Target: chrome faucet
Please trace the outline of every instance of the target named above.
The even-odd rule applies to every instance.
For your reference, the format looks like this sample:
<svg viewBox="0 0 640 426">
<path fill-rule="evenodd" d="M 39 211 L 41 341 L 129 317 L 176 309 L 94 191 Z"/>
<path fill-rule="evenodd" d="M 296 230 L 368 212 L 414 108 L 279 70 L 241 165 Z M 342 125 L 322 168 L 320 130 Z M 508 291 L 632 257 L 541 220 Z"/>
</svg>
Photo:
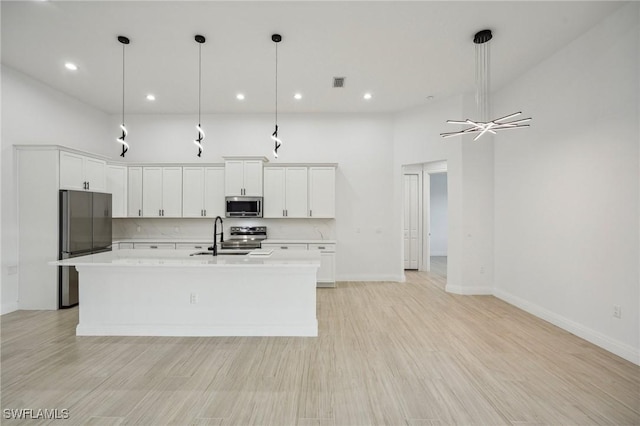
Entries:
<svg viewBox="0 0 640 426">
<path fill-rule="evenodd" d="M 220 235 L 220 243 L 224 242 L 223 227 L 223 219 L 219 216 L 217 216 L 214 220 L 214 225 L 213 246 L 212 248 L 213 252 L 213 256 L 217 256 L 217 236 Z M 221 230 L 219 234 L 217 231 L 217 227 L 218 219 L 220 222 Z"/>
</svg>

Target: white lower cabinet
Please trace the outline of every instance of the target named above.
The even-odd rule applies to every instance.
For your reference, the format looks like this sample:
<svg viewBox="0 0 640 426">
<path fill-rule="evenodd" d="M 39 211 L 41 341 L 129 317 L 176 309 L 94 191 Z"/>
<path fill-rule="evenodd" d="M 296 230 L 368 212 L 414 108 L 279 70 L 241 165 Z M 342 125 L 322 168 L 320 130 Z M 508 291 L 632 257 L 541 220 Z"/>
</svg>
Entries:
<svg viewBox="0 0 640 426">
<path fill-rule="evenodd" d="M 308 248 L 306 243 L 294 243 L 280 244 L 268 243 L 264 243 L 260 245 L 262 249 L 269 249 L 292 250 L 307 250 Z"/>
<path fill-rule="evenodd" d="M 317 276 L 318 287 L 335 287 L 335 244 L 309 244 L 309 250 L 319 250 L 321 253 L 321 264 Z"/>
<path fill-rule="evenodd" d="M 284 250 L 320 250 L 321 262 L 317 275 L 317 287 L 336 287 L 335 274 L 335 244 L 333 243 L 324 244 L 312 243 L 307 244 L 305 243 L 265 243 L 261 244 L 261 249 Z"/>
<path fill-rule="evenodd" d="M 209 249 L 207 248 L 213 244 L 213 243 L 209 244 L 203 243 L 176 243 L 176 249 L 189 250 L 201 250 L 203 251 Z"/>
<path fill-rule="evenodd" d="M 134 243 L 133 246 L 134 249 L 169 249 L 173 250 L 177 247 L 175 243 Z"/>
</svg>

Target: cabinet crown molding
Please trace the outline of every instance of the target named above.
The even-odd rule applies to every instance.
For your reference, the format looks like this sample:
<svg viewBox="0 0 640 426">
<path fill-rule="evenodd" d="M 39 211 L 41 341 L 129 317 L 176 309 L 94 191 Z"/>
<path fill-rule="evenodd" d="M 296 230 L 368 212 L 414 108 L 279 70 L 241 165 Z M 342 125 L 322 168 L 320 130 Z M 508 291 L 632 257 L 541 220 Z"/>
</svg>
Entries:
<svg viewBox="0 0 640 426">
<path fill-rule="evenodd" d="M 328 167 L 337 168 L 339 163 L 271 163 L 263 165 L 265 168 L 278 167 Z"/>
<path fill-rule="evenodd" d="M 261 161 L 265 163 L 269 162 L 268 158 L 263 156 L 222 156 L 223 160 L 227 161 L 240 160 L 242 161 L 253 160 Z"/>
</svg>

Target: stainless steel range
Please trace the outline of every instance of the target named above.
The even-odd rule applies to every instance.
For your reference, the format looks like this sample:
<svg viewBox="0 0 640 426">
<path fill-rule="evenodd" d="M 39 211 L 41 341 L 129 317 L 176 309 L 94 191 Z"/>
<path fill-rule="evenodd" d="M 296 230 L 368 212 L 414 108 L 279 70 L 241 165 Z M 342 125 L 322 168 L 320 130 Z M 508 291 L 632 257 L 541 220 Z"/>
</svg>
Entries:
<svg viewBox="0 0 640 426">
<path fill-rule="evenodd" d="M 261 248 L 261 242 L 267 238 L 267 226 L 248 226 L 244 227 L 238 226 L 232 226 L 230 229 L 230 237 L 221 243 L 222 250 L 218 253 L 223 254 L 231 252 L 240 254 L 241 253 L 247 253 L 252 250 Z"/>
</svg>

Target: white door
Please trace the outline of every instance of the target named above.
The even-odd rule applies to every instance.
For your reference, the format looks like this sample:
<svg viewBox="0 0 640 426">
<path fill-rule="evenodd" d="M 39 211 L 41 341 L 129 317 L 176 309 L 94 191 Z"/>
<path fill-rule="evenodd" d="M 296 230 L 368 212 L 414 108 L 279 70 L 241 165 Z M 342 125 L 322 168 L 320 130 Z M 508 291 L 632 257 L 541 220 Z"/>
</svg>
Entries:
<svg viewBox="0 0 640 426">
<path fill-rule="evenodd" d="M 307 167 L 288 167 L 285 171 L 285 203 L 286 217 L 293 218 L 304 218 L 308 217 L 308 192 L 307 177 L 308 171 Z"/>
<path fill-rule="evenodd" d="M 263 217 L 268 218 L 280 218 L 285 216 L 285 169 L 281 167 L 268 167 L 264 169 L 264 188 L 263 211 Z"/>
<path fill-rule="evenodd" d="M 244 196 L 263 196 L 263 162 L 259 160 L 246 160 L 244 163 Z"/>
<path fill-rule="evenodd" d="M 127 217 L 138 217 L 142 216 L 142 204 L 143 184 L 142 167 L 128 167 L 127 192 Z"/>
<path fill-rule="evenodd" d="M 109 165 L 107 168 L 107 185 L 106 192 L 111 193 L 112 195 L 112 218 L 121 218 L 126 217 L 127 213 L 126 206 L 127 168 L 123 166 L 117 166 Z"/>
<path fill-rule="evenodd" d="M 335 168 L 331 167 L 309 167 L 309 217 L 318 218 L 335 218 Z"/>
<path fill-rule="evenodd" d="M 143 167 L 143 168 L 142 215 L 145 217 L 160 217 L 162 208 L 162 167 Z"/>
<path fill-rule="evenodd" d="M 182 167 L 164 167 L 162 170 L 162 217 L 182 217 Z"/>
<path fill-rule="evenodd" d="M 87 182 L 87 188 L 88 190 L 101 192 L 106 190 L 106 162 L 95 158 L 85 157 L 84 160 L 84 177 Z"/>
<path fill-rule="evenodd" d="M 225 194 L 228 196 L 239 196 L 243 195 L 244 189 L 244 162 L 239 160 L 230 160 L 225 162 Z"/>
<path fill-rule="evenodd" d="M 204 217 L 204 168 L 200 167 L 183 167 L 183 217 Z"/>
<path fill-rule="evenodd" d="M 84 165 L 84 157 L 79 155 L 61 151 L 60 154 L 60 188 L 64 189 L 79 190 L 85 190 L 86 188 L 83 169 Z"/>
<path fill-rule="evenodd" d="M 205 170 L 205 183 L 204 192 L 205 190 L 204 202 L 205 216 L 208 217 L 225 216 L 225 169 L 222 167 L 207 167 Z"/>
<path fill-rule="evenodd" d="M 418 174 L 406 174 L 404 177 L 404 265 L 405 269 L 418 269 L 419 241 L 419 199 Z"/>
</svg>

